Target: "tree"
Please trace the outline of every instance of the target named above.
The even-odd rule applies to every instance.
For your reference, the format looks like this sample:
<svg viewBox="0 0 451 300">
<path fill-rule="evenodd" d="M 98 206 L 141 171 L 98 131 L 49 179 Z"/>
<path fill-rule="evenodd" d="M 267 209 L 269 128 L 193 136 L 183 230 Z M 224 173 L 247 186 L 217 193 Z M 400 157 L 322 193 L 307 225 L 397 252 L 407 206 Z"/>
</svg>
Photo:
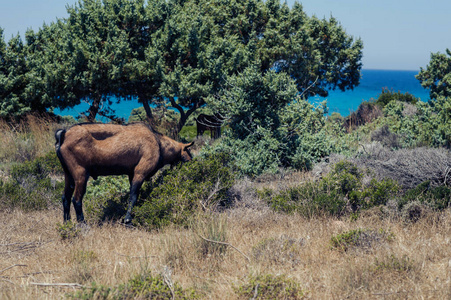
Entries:
<svg viewBox="0 0 451 300">
<path fill-rule="evenodd" d="M 289 74 L 295 81 L 298 91 L 306 97 L 318 94 L 323 96 L 327 96 L 327 90 L 338 88 L 342 90 L 351 89 L 359 83 L 362 52 L 362 42 L 347 35 L 335 19 L 323 20 L 308 17 L 302 10 L 302 6 L 296 3 L 292 9 L 276 0 L 263 1 L 259 0 L 201 1 L 174 1 L 178 6 L 169 17 L 162 33 L 157 49 L 164 49 L 165 67 L 164 81 L 159 92 L 169 99 L 172 106 L 180 110 L 179 130 L 184 124 L 188 116 L 199 107 L 216 102 L 215 97 L 225 85 L 228 77 L 241 73 L 247 67 L 257 65 L 262 74 L 272 70 Z"/>
<path fill-rule="evenodd" d="M 76 5 L 68 8 L 69 17 L 66 25 L 67 39 L 64 43 L 63 59 L 69 62 L 63 72 L 66 80 L 62 97 L 72 105 L 77 104 L 82 100 L 89 101 L 90 105 L 87 114 L 87 119 L 93 122 L 98 113 L 107 116 L 112 113 L 107 104 L 111 104 L 110 96 L 119 94 L 121 74 L 127 55 L 131 50 L 128 43 L 126 34 L 115 24 L 116 18 L 115 1 L 83 0 Z"/>
<path fill-rule="evenodd" d="M 445 97 L 451 97 L 451 51 L 448 49 L 446 49 L 446 54 L 439 53 L 432 53 L 430 61 L 426 68 L 427 69 L 420 68 L 420 72 L 416 76 L 416 77 L 424 88 L 430 89 L 430 99 L 436 99 L 442 96 Z"/>
<path fill-rule="evenodd" d="M 47 113 L 47 109 L 53 105 L 52 100 L 49 96 L 49 90 L 45 83 L 46 72 L 42 68 L 45 64 L 45 53 L 43 45 L 39 40 L 39 36 L 35 34 L 32 30 L 28 30 L 25 35 L 25 44 L 19 36 L 13 37 L 7 44 L 2 41 L 0 44 L 1 61 L 0 72 L 0 97 L 2 100 L 0 111 L 0 117 L 8 119 L 17 119 L 28 113 L 38 113 L 43 114 Z"/>
<path fill-rule="evenodd" d="M 0 97 L 2 101 L 0 105 L 0 117 L 8 119 L 14 119 L 19 117 L 30 110 L 30 107 L 25 103 L 24 94 L 27 83 L 27 79 L 26 75 L 28 71 L 26 56 L 26 49 L 19 35 L 11 38 L 5 47 L 2 36 L 2 42 L 0 48 L 1 54 L 1 64 L 0 69 L 2 74 L 0 78 L 1 85 L 0 90 L 1 92 Z"/>
<path fill-rule="evenodd" d="M 27 93 L 41 96 L 47 108 L 48 103 L 60 108 L 72 107 L 85 100 L 91 104 L 86 117 L 93 122 L 97 114 L 110 115 L 111 95 L 122 101 L 135 97 L 146 107 L 147 115 L 151 118 L 150 102 L 159 105 L 164 102 L 180 111 L 180 118 L 176 130 L 180 130 L 193 112 L 204 105 L 214 103 L 230 77 L 240 74 L 248 67 L 256 68 L 263 75 L 268 72 L 283 73 L 294 79 L 297 91 L 305 97 L 318 94 L 324 97 L 329 89 L 351 89 L 359 83 L 362 42 L 347 35 L 335 19 L 323 20 L 308 17 L 297 2 L 292 9 L 276 0 L 232 0 L 227 2 L 220 0 L 160 0 L 154 1 L 134 0 L 80 0 L 77 4 L 67 9 L 70 16 L 27 36 L 28 57 L 25 61 L 32 68 L 30 77 L 37 84 L 28 86 Z"/>
</svg>

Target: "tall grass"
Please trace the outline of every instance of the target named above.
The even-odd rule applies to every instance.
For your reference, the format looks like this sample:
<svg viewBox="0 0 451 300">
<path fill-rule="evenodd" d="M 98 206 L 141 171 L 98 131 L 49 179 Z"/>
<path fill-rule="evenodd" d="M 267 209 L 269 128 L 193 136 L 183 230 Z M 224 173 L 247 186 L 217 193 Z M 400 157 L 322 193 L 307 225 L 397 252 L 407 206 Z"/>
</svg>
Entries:
<svg viewBox="0 0 451 300">
<path fill-rule="evenodd" d="M 449 245 L 451 233 L 451 215 L 449 211 L 437 213 L 413 223 L 376 218 L 369 215 L 356 220 L 327 218 L 304 218 L 297 215 L 286 215 L 272 212 L 241 208 L 220 215 L 227 220 L 227 242 L 251 258 L 250 262 L 237 251 L 228 248 L 219 255 L 204 253 L 195 228 L 168 227 L 163 230 L 148 232 L 124 227 L 118 224 L 108 223 L 82 230 L 78 236 L 63 241 L 54 224 L 61 218 L 59 211 L 50 210 L 25 213 L 17 210 L 9 214 L 0 214 L 0 299 L 60 299 L 82 290 L 72 286 L 50 286 L 56 284 L 68 283 L 82 285 L 89 291 L 94 282 L 98 292 L 108 290 L 118 292 L 118 287 L 143 286 L 149 277 L 162 279 L 158 284 L 167 291 L 167 286 L 178 287 L 186 291 L 194 290 L 201 299 L 229 299 L 252 298 L 256 291 L 260 299 L 269 299 L 272 291 L 279 289 L 278 295 L 297 295 L 293 299 L 304 297 L 315 299 L 400 299 L 449 299 L 451 292 L 449 259 L 451 252 Z M 344 251 L 339 247 L 331 247 L 331 239 L 358 231 L 362 228 L 368 235 L 360 234 L 359 241 L 352 244 L 352 250 Z M 383 231 L 390 233 L 390 239 L 379 238 Z M 286 288 L 295 288 L 299 292 L 287 294 Z"/>
<path fill-rule="evenodd" d="M 54 135 L 55 130 L 60 126 L 53 120 L 47 117 L 43 117 L 34 115 L 29 115 L 25 118 L 17 123 L 8 123 L 0 119 L 0 142 L 2 146 L 0 148 L 0 163 L 5 164 L 10 164 L 16 162 L 24 162 L 46 154 L 54 149 L 53 146 L 55 142 Z"/>
</svg>

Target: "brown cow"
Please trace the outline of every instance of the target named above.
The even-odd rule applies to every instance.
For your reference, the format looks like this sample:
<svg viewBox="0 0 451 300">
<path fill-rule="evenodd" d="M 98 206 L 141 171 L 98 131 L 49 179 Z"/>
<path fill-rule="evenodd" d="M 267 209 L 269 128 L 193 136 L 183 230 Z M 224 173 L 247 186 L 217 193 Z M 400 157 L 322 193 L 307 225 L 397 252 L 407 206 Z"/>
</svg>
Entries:
<svg viewBox="0 0 451 300">
<path fill-rule="evenodd" d="M 148 180 L 161 168 L 167 164 L 175 164 L 181 161 L 190 161 L 192 157 L 188 148 L 194 144 L 183 144 L 156 132 L 146 125 L 141 123 L 125 125 L 101 124 L 80 124 L 72 126 L 66 130 L 62 129 L 57 130 L 55 134 L 56 141 L 55 148 L 65 173 L 65 187 L 62 199 L 64 211 L 64 221 L 70 220 L 70 201 L 73 194 L 74 196 L 72 200 L 75 209 L 78 222 L 84 222 L 84 217 L 82 207 L 82 199 L 85 193 L 89 175 L 95 179 L 99 176 L 112 175 L 129 175 L 130 193 L 129 206 L 124 220 L 125 224 L 131 222 L 131 212 L 135 203 L 144 180 Z"/>
</svg>

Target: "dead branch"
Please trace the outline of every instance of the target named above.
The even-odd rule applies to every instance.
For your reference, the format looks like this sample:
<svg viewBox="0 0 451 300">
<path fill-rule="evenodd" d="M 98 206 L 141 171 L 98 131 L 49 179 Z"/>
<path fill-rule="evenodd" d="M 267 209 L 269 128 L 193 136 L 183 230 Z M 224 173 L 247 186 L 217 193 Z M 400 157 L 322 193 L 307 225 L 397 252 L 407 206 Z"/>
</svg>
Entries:
<svg viewBox="0 0 451 300">
<path fill-rule="evenodd" d="M 63 287 L 82 288 L 87 288 L 86 286 L 76 283 L 36 283 L 32 282 L 29 284 L 39 286 L 47 286 L 52 287 L 50 286 Z"/>
<path fill-rule="evenodd" d="M 220 182 L 220 178 L 218 177 L 217 181 L 214 188 L 211 192 L 210 194 L 205 201 L 203 201 L 201 200 L 200 202 L 204 211 L 208 210 L 207 209 L 207 207 L 209 208 L 211 200 L 215 194 L 219 192 L 220 190 L 220 186 L 219 188 Z"/>
<path fill-rule="evenodd" d="M 7 270 L 12 268 L 15 267 L 19 266 L 24 267 L 28 266 L 27 265 L 21 264 L 15 264 L 13 265 L 8 267 L 1 270 L 0 269 L 0 274 Z"/>
<path fill-rule="evenodd" d="M 150 258 L 154 258 L 158 257 L 156 255 L 140 256 L 132 256 L 124 254 L 119 253 L 117 252 L 113 252 L 116 254 L 120 256 L 126 257 L 129 258 L 142 258 L 146 259 L 152 257 Z"/>
<path fill-rule="evenodd" d="M 4 278 L 0 278 L 1 281 L 4 281 L 9 283 L 15 285 L 15 283 L 9 280 Z"/>
<path fill-rule="evenodd" d="M 199 234 L 196 234 L 204 240 L 208 242 L 220 244 L 224 245 L 229 246 L 237 251 L 242 255 L 250 262 L 250 258 L 237 248 L 229 243 L 225 242 L 222 242 L 208 239 Z"/>
</svg>

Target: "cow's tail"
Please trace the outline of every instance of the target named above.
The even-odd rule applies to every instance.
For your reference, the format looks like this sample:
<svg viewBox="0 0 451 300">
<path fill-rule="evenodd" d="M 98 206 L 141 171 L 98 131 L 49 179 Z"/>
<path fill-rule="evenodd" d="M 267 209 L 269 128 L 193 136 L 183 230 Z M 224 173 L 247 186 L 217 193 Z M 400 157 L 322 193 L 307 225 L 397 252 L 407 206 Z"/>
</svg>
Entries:
<svg viewBox="0 0 451 300">
<path fill-rule="evenodd" d="M 66 174 L 69 174 L 68 169 L 60 150 L 65 138 L 66 129 L 58 129 L 55 133 L 55 137 L 56 141 L 55 146 L 56 153 Z"/>
</svg>

